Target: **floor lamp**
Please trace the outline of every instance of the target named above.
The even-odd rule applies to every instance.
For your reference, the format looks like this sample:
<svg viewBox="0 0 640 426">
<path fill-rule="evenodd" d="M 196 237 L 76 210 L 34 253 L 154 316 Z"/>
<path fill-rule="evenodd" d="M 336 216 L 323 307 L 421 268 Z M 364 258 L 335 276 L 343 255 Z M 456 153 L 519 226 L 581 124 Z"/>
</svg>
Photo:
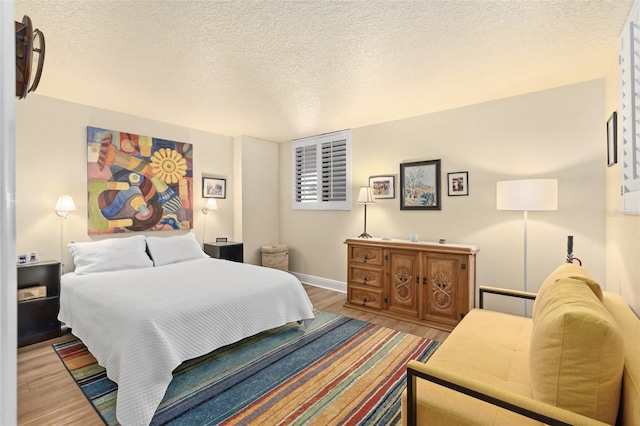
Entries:
<svg viewBox="0 0 640 426">
<path fill-rule="evenodd" d="M 373 196 L 373 189 L 370 187 L 361 187 L 359 193 L 356 204 L 360 204 L 364 205 L 364 232 L 357 237 L 360 238 L 372 238 L 372 236 L 366 232 L 366 221 L 367 205 L 376 203 L 375 199 Z"/>
<path fill-rule="evenodd" d="M 201 211 L 205 214 L 203 230 L 203 247 L 204 247 L 206 235 L 206 229 L 207 217 L 208 215 L 213 213 L 214 210 L 217 210 L 217 203 L 215 198 L 208 198 L 207 202 L 205 206 Z"/>
<path fill-rule="evenodd" d="M 70 211 L 76 211 L 76 207 L 72 196 L 68 195 L 60 195 L 57 201 L 55 208 L 56 213 L 60 218 L 60 253 L 61 271 L 64 272 L 63 249 L 63 225 Z"/>
<path fill-rule="evenodd" d="M 528 291 L 527 288 L 527 215 L 528 211 L 548 211 L 557 210 L 558 189 L 557 179 L 527 179 L 523 180 L 517 180 L 501 181 L 497 182 L 497 210 L 523 211 L 524 217 L 524 291 Z M 527 316 L 527 303 L 525 300 L 524 305 L 524 315 Z"/>
</svg>

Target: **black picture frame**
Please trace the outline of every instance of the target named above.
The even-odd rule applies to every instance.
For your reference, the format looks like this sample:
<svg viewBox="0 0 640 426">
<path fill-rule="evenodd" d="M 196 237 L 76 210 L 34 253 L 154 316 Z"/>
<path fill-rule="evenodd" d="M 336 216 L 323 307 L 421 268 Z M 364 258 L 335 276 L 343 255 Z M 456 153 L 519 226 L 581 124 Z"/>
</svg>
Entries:
<svg viewBox="0 0 640 426">
<path fill-rule="evenodd" d="M 202 177 L 202 198 L 209 198 L 226 199 L 226 179 L 220 178 Z"/>
<path fill-rule="evenodd" d="M 607 129 L 607 164 L 609 168 L 617 163 L 617 113 L 618 112 L 614 111 L 608 120 L 606 125 Z"/>
<path fill-rule="evenodd" d="M 447 174 L 448 186 L 448 196 L 469 196 L 469 187 L 468 172 L 464 172 L 453 172 Z"/>
<path fill-rule="evenodd" d="M 441 159 L 424 161 L 400 163 L 400 210 L 441 210 Z"/>
</svg>

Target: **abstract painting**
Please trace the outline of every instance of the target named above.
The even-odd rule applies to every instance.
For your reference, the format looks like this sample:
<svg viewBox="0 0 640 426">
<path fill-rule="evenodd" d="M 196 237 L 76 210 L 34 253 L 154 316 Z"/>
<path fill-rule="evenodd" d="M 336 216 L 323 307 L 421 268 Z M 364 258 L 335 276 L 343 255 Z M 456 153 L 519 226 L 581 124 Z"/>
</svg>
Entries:
<svg viewBox="0 0 640 426">
<path fill-rule="evenodd" d="M 87 170 L 88 180 L 88 235 L 145 231 L 184 230 L 193 228 L 193 151 L 192 144 L 167 140 L 128 133 L 92 127 L 87 127 L 88 164 Z"/>
</svg>

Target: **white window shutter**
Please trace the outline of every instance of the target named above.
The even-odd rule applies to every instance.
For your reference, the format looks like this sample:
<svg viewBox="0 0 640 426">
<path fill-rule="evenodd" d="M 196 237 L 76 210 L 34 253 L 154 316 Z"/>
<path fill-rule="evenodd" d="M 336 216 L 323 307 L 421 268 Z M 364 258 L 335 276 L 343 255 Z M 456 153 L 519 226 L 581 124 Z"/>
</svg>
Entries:
<svg viewBox="0 0 640 426">
<path fill-rule="evenodd" d="M 317 147 L 314 145 L 299 146 L 295 150 L 295 195 L 296 202 L 302 203 L 307 202 L 314 202 L 318 200 L 317 169 Z"/>
<path fill-rule="evenodd" d="M 345 138 L 340 140 L 322 143 L 322 202 L 335 201 L 345 201 L 347 196 L 347 183 L 346 179 L 347 175 L 347 165 L 346 142 Z"/>
<path fill-rule="evenodd" d="M 293 193 L 292 202 L 292 209 L 331 210 L 349 210 L 351 206 L 350 149 L 351 131 L 347 130 L 292 141 L 293 173 L 292 189 Z"/>
<path fill-rule="evenodd" d="M 640 28 L 638 24 L 640 15 L 637 3 L 633 8 L 622 32 L 621 37 L 619 62 L 620 66 L 621 96 L 621 138 L 620 142 L 622 181 L 622 213 L 640 215 L 640 39 Z"/>
</svg>

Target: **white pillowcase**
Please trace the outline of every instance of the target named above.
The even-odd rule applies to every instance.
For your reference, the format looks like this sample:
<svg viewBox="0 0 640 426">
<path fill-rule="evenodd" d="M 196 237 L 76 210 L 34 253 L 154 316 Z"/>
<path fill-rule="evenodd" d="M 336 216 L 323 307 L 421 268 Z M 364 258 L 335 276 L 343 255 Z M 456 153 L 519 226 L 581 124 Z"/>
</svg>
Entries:
<svg viewBox="0 0 640 426">
<path fill-rule="evenodd" d="M 160 266 L 168 264 L 181 262 L 189 260 L 209 257 L 201 248 L 193 233 L 188 233 L 183 235 L 170 237 L 147 237 L 146 239 L 148 250 L 155 266 Z"/>
<path fill-rule="evenodd" d="M 80 275 L 89 273 L 153 267 L 153 263 L 147 254 L 144 234 L 125 238 L 114 238 L 93 242 L 73 242 L 67 245 L 73 257 L 76 268 L 75 273 Z"/>
</svg>

